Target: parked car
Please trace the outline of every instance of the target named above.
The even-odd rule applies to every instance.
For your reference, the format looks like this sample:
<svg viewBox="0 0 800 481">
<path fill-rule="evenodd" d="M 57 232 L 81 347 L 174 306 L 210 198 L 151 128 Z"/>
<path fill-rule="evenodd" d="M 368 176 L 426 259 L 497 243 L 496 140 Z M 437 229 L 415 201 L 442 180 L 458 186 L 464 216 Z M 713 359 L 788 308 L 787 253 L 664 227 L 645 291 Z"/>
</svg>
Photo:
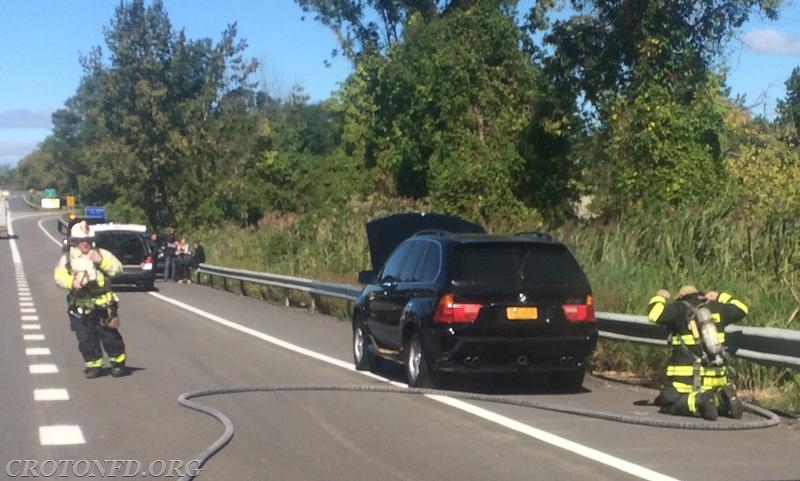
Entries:
<svg viewBox="0 0 800 481">
<path fill-rule="evenodd" d="M 154 263 L 154 256 L 147 241 L 146 226 L 137 224 L 125 224 L 104 223 L 94 225 L 95 235 L 95 246 L 106 249 L 115 255 L 123 265 L 123 272 L 112 279 L 112 284 L 130 284 L 146 290 L 153 289 L 155 277 Z"/>
<path fill-rule="evenodd" d="M 409 386 L 434 387 L 441 373 L 546 373 L 552 386 L 561 389 L 577 390 L 581 387 L 585 376 L 587 358 L 594 352 L 598 338 L 591 287 L 581 267 L 565 245 L 547 234 L 488 235 L 481 226 L 456 218 L 434 214 L 399 214 L 368 223 L 367 230 L 373 269 L 359 273 L 359 281 L 365 285 L 355 304 L 352 315 L 354 364 L 358 370 L 371 370 L 383 360 L 402 362 Z"/>
</svg>

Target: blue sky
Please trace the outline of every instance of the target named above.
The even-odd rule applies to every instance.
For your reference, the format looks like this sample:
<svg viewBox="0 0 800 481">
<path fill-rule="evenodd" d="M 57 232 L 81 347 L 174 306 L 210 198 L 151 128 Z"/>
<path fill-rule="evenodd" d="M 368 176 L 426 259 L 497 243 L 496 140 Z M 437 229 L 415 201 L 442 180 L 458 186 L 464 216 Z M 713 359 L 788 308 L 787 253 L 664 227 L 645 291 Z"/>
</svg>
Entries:
<svg viewBox="0 0 800 481">
<path fill-rule="evenodd" d="M 51 132 L 50 114 L 75 93 L 82 74 L 78 58 L 95 46 L 106 47 L 102 31 L 110 22 L 118 0 L 7 0 L 0 7 L 0 123 L 0 164 L 14 166 Z M 333 33 L 309 18 L 301 20 L 302 12 L 292 0 L 163 0 L 174 29 L 185 29 L 188 37 L 194 39 L 208 37 L 218 41 L 227 23 L 238 22 L 238 38 L 248 41 L 247 56 L 257 58 L 262 65 L 257 77 L 271 94 L 286 95 L 295 84 L 301 85 L 313 101 L 325 99 L 349 73 L 351 66 L 345 58 L 332 59 L 330 68 L 324 65 L 337 45 Z M 789 7 L 778 22 L 751 21 L 730 46 L 728 83 L 734 94 L 745 94 L 753 112 L 773 117 L 776 99 L 785 97 L 784 83 L 794 67 L 800 66 L 800 10 L 795 1 L 789 1 Z"/>
</svg>

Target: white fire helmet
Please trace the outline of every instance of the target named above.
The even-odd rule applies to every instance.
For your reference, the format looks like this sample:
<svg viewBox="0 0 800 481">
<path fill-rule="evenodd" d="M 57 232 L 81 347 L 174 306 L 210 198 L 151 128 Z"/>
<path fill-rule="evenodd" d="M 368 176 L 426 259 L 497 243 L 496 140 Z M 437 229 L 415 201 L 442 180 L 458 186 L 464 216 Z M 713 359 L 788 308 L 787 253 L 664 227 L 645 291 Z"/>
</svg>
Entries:
<svg viewBox="0 0 800 481">
<path fill-rule="evenodd" d="M 70 231 L 70 238 L 71 242 L 75 243 L 81 240 L 94 240 L 95 234 L 93 229 L 85 220 L 77 223 L 73 225 Z"/>
</svg>

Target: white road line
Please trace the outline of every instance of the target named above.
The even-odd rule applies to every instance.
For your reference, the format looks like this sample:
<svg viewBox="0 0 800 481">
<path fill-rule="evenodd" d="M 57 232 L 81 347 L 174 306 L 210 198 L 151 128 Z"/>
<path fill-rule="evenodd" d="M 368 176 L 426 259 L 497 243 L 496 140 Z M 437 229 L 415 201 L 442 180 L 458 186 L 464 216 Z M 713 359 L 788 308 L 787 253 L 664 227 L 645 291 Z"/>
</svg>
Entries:
<svg viewBox="0 0 800 481">
<path fill-rule="evenodd" d="M 39 319 L 38 315 L 24 315 L 20 317 L 22 321 L 38 321 Z"/>
<path fill-rule="evenodd" d="M 23 334 L 23 339 L 27 341 L 41 341 L 45 340 L 45 335 L 41 334 L 25 334 L 24 336 Z"/>
<path fill-rule="evenodd" d="M 25 297 L 19 297 L 19 300 L 22 302 L 28 302 L 32 301 L 32 297 L 27 296 Z"/>
<path fill-rule="evenodd" d="M 26 348 L 25 350 L 25 354 L 29 356 L 50 355 L 51 353 L 49 348 L 43 348 L 39 347 L 41 348 Z"/>
<path fill-rule="evenodd" d="M 462 401 L 445 396 L 433 395 L 426 395 L 428 398 L 466 412 L 551 445 L 568 451 L 607 466 L 627 473 L 638 478 L 653 481 L 677 481 L 676 479 L 578 443 L 514 420 L 510 418 Z M 390 381 L 374 374 L 355 370 L 353 364 L 316 352 L 274 337 L 259 331 L 239 324 L 154 292 L 149 292 L 150 295 L 217 323 L 289 350 L 353 372 L 366 375 L 372 378 L 386 381 Z M 404 384 L 391 382 L 391 384 L 403 387 L 408 387 Z"/>
<path fill-rule="evenodd" d="M 52 425 L 48 426 L 40 426 L 39 431 L 40 445 L 68 445 L 85 444 L 85 439 L 79 426 L 75 425 Z"/>
<path fill-rule="evenodd" d="M 21 313 L 25 313 L 28 314 L 35 313 L 37 312 L 36 308 L 25 307 L 21 307 L 20 310 Z"/>
<path fill-rule="evenodd" d="M 49 374 L 58 373 L 58 369 L 57 365 L 53 364 L 30 364 L 29 367 L 29 373 L 34 374 Z"/>
<path fill-rule="evenodd" d="M 19 305 L 21 306 L 19 307 L 32 307 L 35 305 L 33 304 L 35 303 L 26 301 L 24 302 L 20 301 Z"/>
<path fill-rule="evenodd" d="M 41 330 L 41 325 L 39 324 L 22 324 L 21 327 L 24 330 Z"/>
<path fill-rule="evenodd" d="M 69 395 L 67 389 L 55 388 L 47 388 L 45 389 L 34 389 L 33 393 L 35 401 L 49 401 L 70 400 Z"/>
</svg>

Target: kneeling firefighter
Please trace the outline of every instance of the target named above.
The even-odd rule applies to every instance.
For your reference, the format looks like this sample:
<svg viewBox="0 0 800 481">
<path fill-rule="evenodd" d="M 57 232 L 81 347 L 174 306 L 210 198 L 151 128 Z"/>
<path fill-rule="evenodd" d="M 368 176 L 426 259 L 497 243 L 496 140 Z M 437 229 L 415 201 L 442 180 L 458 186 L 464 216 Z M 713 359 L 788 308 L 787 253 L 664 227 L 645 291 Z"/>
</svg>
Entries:
<svg viewBox="0 0 800 481">
<path fill-rule="evenodd" d="M 704 294 L 691 285 L 683 285 L 675 301 L 667 303 L 671 293 L 663 289 L 650 299 L 648 309 L 648 320 L 666 326 L 669 333 L 668 343 L 671 347 L 671 356 L 666 371 L 666 377 L 656 402 L 660 407 L 661 412 L 680 415 L 701 416 L 708 420 L 715 420 L 720 413 L 737 419 L 742 417 L 743 406 L 737 395 L 735 386 L 729 381 L 724 326 L 739 321 L 748 313 L 748 307 L 741 301 L 724 292 L 710 291 Z"/>
<path fill-rule="evenodd" d="M 73 225 L 70 231 L 68 251 L 63 254 L 55 267 L 54 278 L 56 283 L 69 291 L 67 298 L 70 326 L 77 336 L 79 350 L 85 362 L 85 374 L 87 378 L 97 378 L 104 363 L 103 354 L 104 349 L 110 360 L 112 376 L 117 377 L 126 375 L 125 363 L 126 357 L 124 341 L 119 331 L 118 296 L 110 289 L 110 279 L 122 271 L 122 264 L 110 251 L 93 247 L 94 230 L 85 220 Z"/>
</svg>

